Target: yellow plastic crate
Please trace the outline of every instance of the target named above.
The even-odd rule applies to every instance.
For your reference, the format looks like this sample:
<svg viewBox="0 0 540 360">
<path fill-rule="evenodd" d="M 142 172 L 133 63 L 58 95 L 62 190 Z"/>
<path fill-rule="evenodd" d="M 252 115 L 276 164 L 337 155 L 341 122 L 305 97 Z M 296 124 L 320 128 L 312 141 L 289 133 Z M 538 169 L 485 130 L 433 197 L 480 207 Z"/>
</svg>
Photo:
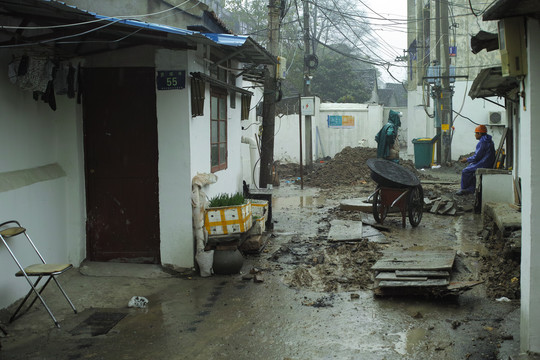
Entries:
<svg viewBox="0 0 540 360">
<path fill-rule="evenodd" d="M 266 220 L 268 216 L 268 201 L 264 200 L 255 199 L 251 199 L 252 205 L 253 226 L 249 232 L 250 235 L 258 235 L 264 233 Z"/>
<path fill-rule="evenodd" d="M 207 208 L 205 212 L 205 227 L 209 235 L 224 235 L 247 232 L 252 226 L 252 205 L 250 200 L 243 205 Z"/>
<path fill-rule="evenodd" d="M 257 218 L 267 218 L 268 210 L 268 201 L 265 200 L 251 199 L 252 207 L 252 213 L 253 217 Z"/>
</svg>

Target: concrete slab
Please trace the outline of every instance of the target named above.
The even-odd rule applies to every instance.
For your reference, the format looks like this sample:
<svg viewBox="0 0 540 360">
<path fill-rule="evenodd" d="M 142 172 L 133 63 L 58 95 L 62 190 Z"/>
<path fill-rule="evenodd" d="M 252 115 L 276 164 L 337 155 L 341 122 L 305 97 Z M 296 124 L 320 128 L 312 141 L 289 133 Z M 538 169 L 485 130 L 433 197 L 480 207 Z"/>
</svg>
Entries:
<svg viewBox="0 0 540 360">
<path fill-rule="evenodd" d="M 367 198 L 353 198 L 351 199 L 346 199 L 341 201 L 340 204 L 340 209 L 346 211 L 360 211 L 368 213 L 372 213 L 372 204 L 368 202 L 367 203 Z"/>
<path fill-rule="evenodd" d="M 485 221 L 487 217 L 491 218 L 497 226 L 501 231 L 514 229 L 521 229 L 521 212 L 519 211 L 508 203 L 484 202 L 482 212 Z"/>
<path fill-rule="evenodd" d="M 101 262 L 84 261 L 79 268 L 80 273 L 87 276 L 102 277 L 132 277 L 144 279 L 169 278 L 174 276 L 164 271 L 162 267 L 158 265 L 148 264 L 135 264 L 123 263 Z"/>
<path fill-rule="evenodd" d="M 334 242 L 359 240 L 362 239 L 363 233 L 362 227 L 363 225 L 361 221 L 354 221 L 336 220 L 332 220 L 331 223 L 331 227 L 328 236 L 328 241 Z"/>
<path fill-rule="evenodd" d="M 386 244 L 390 243 L 390 242 L 384 234 L 380 231 L 374 227 L 369 225 L 364 224 L 362 230 L 362 238 L 368 239 L 369 242 L 372 242 L 382 244 Z"/>
</svg>

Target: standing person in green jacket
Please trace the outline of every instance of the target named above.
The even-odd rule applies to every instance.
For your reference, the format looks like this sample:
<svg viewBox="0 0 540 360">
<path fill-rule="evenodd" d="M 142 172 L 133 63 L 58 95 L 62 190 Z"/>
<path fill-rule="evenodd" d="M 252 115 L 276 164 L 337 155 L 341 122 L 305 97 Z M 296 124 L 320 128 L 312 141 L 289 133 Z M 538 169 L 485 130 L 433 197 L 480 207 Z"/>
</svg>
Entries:
<svg viewBox="0 0 540 360">
<path fill-rule="evenodd" d="M 381 158 L 393 161 L 399 164 L 399 152 L 398 131 L 401 124 L 400 118 L 402 114 L 393 110 L 390 110 L 388 121 L 377 134 L 375 137 L 375 139 L 378 145 L 377 148 L 377 158 Z"/>
</svg>

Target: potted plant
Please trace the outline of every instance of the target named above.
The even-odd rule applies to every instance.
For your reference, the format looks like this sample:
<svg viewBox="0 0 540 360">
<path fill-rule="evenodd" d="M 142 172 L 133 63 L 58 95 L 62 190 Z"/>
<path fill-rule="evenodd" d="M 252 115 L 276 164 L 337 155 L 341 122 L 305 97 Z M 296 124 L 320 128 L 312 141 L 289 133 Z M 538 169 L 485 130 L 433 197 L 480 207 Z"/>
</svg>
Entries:
<svg viewBox="0 0 540 360">
<path fill-rule="evenodd" d="M 205 227 L 209 235 L 224 235 L 247 232 L 252 227 L 252 208 L 250 199 L 245 199 L 240 192 L 235 194 L 220 194 L 210 199 L 209 205 L 205 211 Z"/>
</svg>

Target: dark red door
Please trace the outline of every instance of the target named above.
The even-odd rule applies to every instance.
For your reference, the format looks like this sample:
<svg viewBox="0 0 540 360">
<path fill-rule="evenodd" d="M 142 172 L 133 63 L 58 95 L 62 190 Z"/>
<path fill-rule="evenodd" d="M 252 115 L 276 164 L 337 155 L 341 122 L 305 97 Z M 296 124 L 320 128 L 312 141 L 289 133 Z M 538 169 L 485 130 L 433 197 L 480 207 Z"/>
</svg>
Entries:
<svg viewBox="0 0 540 360">
<path fill-rule="evenodd" d="M 87 214 L 87 258 L 94 261 L 110 261 L 146 263 L 159 263 L 160 257 L 158 183 L 158 161 L 155 77 L 153 68 L 95 68 L 84 69 L 82 78 Z"/>
</svg>

